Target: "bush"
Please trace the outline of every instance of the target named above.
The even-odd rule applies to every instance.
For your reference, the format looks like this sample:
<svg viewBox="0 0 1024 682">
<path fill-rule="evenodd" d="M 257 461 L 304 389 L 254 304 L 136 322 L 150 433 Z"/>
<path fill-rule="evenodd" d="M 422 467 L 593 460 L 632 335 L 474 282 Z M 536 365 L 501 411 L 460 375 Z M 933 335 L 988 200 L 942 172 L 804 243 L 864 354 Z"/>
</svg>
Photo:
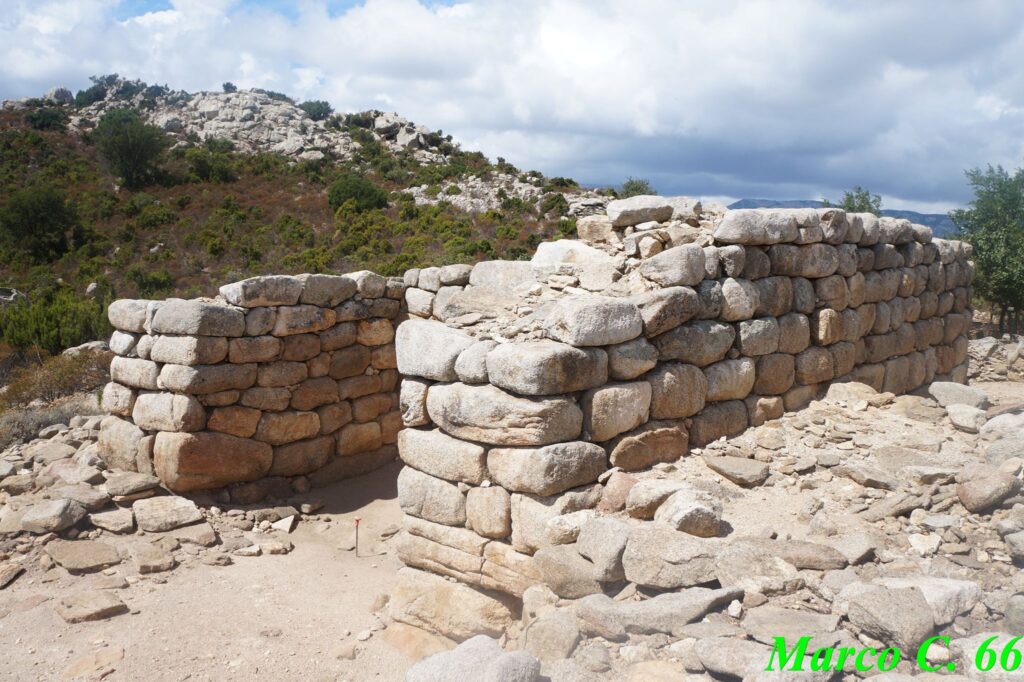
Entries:
<svg viewBox="0 0 1024 682">
<path fill-rule="evenodd" d="M 0 211 L 0 235 L 8 252 L 38 262 L 52 262 L 69 250 L 69 233 L 73 233 L 79 226 L 76 210 L 66 199 L 63 193 L 51 185 L 45 184 L 13 193 Z"/>
<path fill-rule="evenodd" d="M 171 292 L 174 285 L 173 279 L 166 268 L 155 270 L 140 266 L 132 266 L 126 273 L 126 278 L 136 286 L 141 297 L 153 297 Z"/>
<path fill-rule="evenodd" d="M 107 88 L 100 83 L 96 83 L 85 90 L 81 90 L 76 93 L 75 100 L 76 107 L 86 107 L 92 104 L 106 99 Z"/>
<path fill-rule="evenodd" d="M 209 144 L 207 147 L 191 148 L 185 152 L 185 158 L 189 165 L 190 174 L 195 181 L 203 181 L 227 183 L 237 180 L 237 175 L 234 168 L 234 163 L 229 153 L 222 151 L 212 151 Z M 213 145 L 215 150 L 219 145 Z"/>
<path fill-rule="evenodd" d="M 0 450 L 5 449 L 11 445 L 20 442 L 26 442 L 36 437 L 39 431 L 46 426 L 60 423 L 67 424 L 72 416 L 85 415 L 101 412 L 97 397 L 84 394 L 78 394 L 47 406 L 38 408 L 7 408 L 0 402 Z"/>
<path fill-rule="evenodd" d="M 569 205 L 563 194 L 558 193 L 553 193 L 545 195 L 540 204 L 540 211 L 542 215 L 547 215 L 553 213 L 559 216 L 563 216 L 567 214 L 569 209 Z"/>
<path fill-rule="evenodd" d="M 306 101 L 298 105 L 312 120 L 317 121 L 327 119 L 333 113 L 333 109 L 328 102 L 321 100 L 314 100 L 310 101 Z"/>
<path fill-rule="evenodd" d="M 64 130 L 67 122 L 67 117 L 63 110 L 55 107 L 43 107 L 31 111 L 25 115 L 26 122 L 33 128 L 40 130 Z"/>
<path fill-rule="evenodd" d="M 224 82 L 222 85 L 223 93 L 233 93 L 237 91 L 237 86 L 231 82 Z"/>
<path fill-rule="evenodd" d="M 33 362 L 18 368 L 11 373 L 0 406 L 11 407 L 28 404 L 37 399 L 51 402 L 60 398 L 84 391 L 94 391 L 108 381 L 111 356 L 110 351 L 82 351 L 73 354 L 48 357 L 39 362 Z"/>
<path fill-rule="evenodd" d="M 649 181 L 645 179 L 629 177 L 623 184 L 618 193 L 619 198 L 626 198 L 639 195 L 653 195 L 658 193 L 652 186 Z"/>
<path fill-rule="evenodd" d="M 126 109 L 117 109 L 106 113 L 101 119 L 94 135 L 100 152 L 116 173 L 123 178 L 126 186 L 130 188 L 141 187 L 154 178 L 158 170 L 158 162 L 167 144 L 166 136 L 161 129 L 143 122 L 136 111 Z"/>
<path fill-rule="evenodd" d="M 277 101 L 283 101 L 294 105 L 295 103 L 294 99 L 283 93 L 275 91 L 258 88 L 254 88 L 253 92 L 265 95 L 271 99 Z"/>
<path fill-rule="evenodd" d="M 111 328 L 107 319 L 104 301 L 78 295 L 69 288 L 62 288 L 45 295 L 38 296 L 31 301 L 0 307 L 0 336 L 5 342 L 18 349 L 24 349 L 35 346 L 55 354 L 66 348 L 109 336 Z"/>
<path fill-rule="evenodd" d="M 356 212 L 388 207 L 388 194 L 368 179 L 360 175 L 354 174 L 347 174 L 338 178 L 330 187 L 328 193 L 328 200 L 332 210 L 336 212 L 342 205 L 349 201 L 353 201 Z"/>
</svg>

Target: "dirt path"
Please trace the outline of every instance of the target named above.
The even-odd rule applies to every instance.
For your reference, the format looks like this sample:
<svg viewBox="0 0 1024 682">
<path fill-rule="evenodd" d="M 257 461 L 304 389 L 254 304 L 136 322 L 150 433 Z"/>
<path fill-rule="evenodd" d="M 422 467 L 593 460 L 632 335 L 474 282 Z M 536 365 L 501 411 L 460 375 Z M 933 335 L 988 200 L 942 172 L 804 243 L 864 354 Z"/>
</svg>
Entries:
<svg viewBox="0 0 1024 682">
<path fill-rule="evenodd" d="M 221 567 L 188 560 L 172 571 L 144 577 L 117 593 L 133 612 L 104 621 L 67 625 L 53 610 L 53 599 L 115 579 L 138 576 L 130 560 L 123 562 L 105 574 L 72 577 L 59 568 L 60 578 L 44 584 L 44 572 L 34 566 L 0 595 L 0 679 L 61 679 L 75 663 L 92 679 L 112 668 L 106 680 L 379 680 L 384 682 L 401 680 L 411 661 L 381 640 L 379 630 L 359 646 L 356 660 L 338 660 L 341 645 L 380 625 L 371 610 L 377 596 L 389 592 L 401 563 L 393 556 L 358 556 L 341 548 L 351 537 L 354 517 L 361 516 L 361 555 L 385 549 L 376 542 L 380 530 L 400 522 L 401 514 L 395 496 L 396 464 L 372 474 L 314 491 L 309 497 L 323 499 L 330 521 L 303 522 L 289 537 L 296 547 L 289 554 L 234 558 L 233 565 Z"/>
</svg>

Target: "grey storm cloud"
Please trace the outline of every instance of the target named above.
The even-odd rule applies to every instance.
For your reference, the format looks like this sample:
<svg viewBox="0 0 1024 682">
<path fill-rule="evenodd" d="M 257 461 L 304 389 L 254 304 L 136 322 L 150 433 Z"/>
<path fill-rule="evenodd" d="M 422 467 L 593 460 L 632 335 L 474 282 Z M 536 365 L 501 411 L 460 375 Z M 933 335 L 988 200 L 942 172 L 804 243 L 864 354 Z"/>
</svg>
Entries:
<svg viewBox="0 0 1024 682">
<path fill-rule="evenodd" d="M 970 199 L 962 170 L 986 164 L 1020 165 L 1024 150 L 1024 3 L 1009 1 L 834 2 L 802 0 L 745 1 L 483 0 L 449 3 L 383 0 L 344 4 L 305 0 L 283 12 L 278 4 L 224 0 L 156 0 L 136 5 L 108 0 L 14 0 L 0 19 L 0 97 L 34 96 L 57 84 L 83 88 L 89 75 L 114 72 L 189 90 L 216 89 L 223 81 L 284 91 L 298 97 L 328 99 L 338 110 L 387 109 L 452 134 L 467 146 L 552 175 L 568 175 L 590 184 L 616 184 L 628 175 L 650 178 L 660 191 L 731 197 L 818 198 L 860 183 L 883 195 L 888 206 L 941 210 Z"/>
</svg>

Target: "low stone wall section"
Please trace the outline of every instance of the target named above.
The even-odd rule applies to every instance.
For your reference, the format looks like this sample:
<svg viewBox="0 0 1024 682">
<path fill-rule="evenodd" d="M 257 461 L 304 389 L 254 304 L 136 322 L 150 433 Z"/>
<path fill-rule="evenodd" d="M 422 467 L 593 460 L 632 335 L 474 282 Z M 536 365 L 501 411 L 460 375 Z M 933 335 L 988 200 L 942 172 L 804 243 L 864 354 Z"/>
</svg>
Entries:
<svg viewBox="0 0 1024 682">
<path fill-rule="evenodd" d="M 404 290 L 403 282 L 364 271 L 341 276 L 315 275 L 257 277 L 223 286 L 217 299 L 152 301 L 120 299 L 109 306 L 109 318 L 115 330 L 109 345 L 116 355 L 111 364 L 111 381 L 103 390 L 102 404 L 109 414 L 100 425 L 99 448 L 109 467 L 157 474 L 169 489 L 180 492 L 230 487 L 232 500 L 243 502 L 270 496 L 285 497 L 314 485 L 365 472 L 394 458 L 397 434 L 402 425 L 398 404 L 394 327 Z"/>
<path fill-rule="evenodd" d="M 966 244 L 933 238 L 930 229 L 906 221 L 830 209 L 729 211 L 708 219 L 694 202 L 672 205 L 657 196 L 611 203 L 607 214 L 580 219 L 578 231 L 583 240 L 542 244 L 532 262 L 496 262 L 409 271 L 405 276 L 408 319 L 398 327 L 396 338 L 404 429 L 397 437 L 402 469 L 397 488 L 406 523 L 398 541 L 400 558 L 409 566 L 450 577 L 477 588 L 519 596 L 543 575 L 533 555 L 541 548 L 572 540 L 556 536 L 573 532 L 572 513 L 595 508 L 601 499 L 603 474 L 611 468 L 642 470 L 807 405 L 835 382 L 861 382 L 881 391 L 904 394 L 934 380 L 965 381 L 973 269 Z"/>
</svg>

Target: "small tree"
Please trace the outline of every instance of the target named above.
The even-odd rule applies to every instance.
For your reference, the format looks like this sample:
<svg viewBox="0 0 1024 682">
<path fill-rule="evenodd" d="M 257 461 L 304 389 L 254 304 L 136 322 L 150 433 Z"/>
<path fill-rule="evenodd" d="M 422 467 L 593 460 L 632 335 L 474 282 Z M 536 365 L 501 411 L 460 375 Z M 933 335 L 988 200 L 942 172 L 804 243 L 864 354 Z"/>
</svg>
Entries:
<svg viewBox="0 0 1024 682">
<path fill-rule="evenodd" d="M 849 213 L 872 213 L 876 215 L 881 215 L 881 197 L 877 194 L 873 194 L 868 190 L 858 185 L 849 190 L 844 192 L 841 200 L 835 206 Z M 834 206 L 829 200 L 823 198 L 822 202 L 825 207 Z"/>
<path fill-rule="evenodd" d="M 312 101 L 306 101 L 298 105 L 312 120 L 317 121 L 327 119 L 333 113 L 333 109 L 328 102 L 321 100 L 316 100 Z"/>
<path fill-rule="evenodd" d="M 629 177 L 623 184 L 618 193 L 619 198 L 626 198 L 639 195 L 653 195 L 657 193 L 648 180 L 640 178 Z"/>
<path fill-rule="evenodd" d="M 35 129 L 40 130 L 64 130 L 66 126 L 67 116 L 62 110 L 56 107 L 42 107 L 28 112 L 25 117 L 26 122 Z"/>
<path fill-rule="evenodd" d="M 141 187 L 154 178 L 158 170 L 158 162 L 167 144 L 165 135 L 162 130 L 152 125 L 144 123 L 137 112 L 129 109 L 117 109 L 106 113 L 101 119 L 95 133 L 98 149 L 117 174 L 123 178 L 126 186 L 130 188 Z"/>
<path fill-rule="evenodd" d="M 76 231 L 79 224 L 77 213 L 63 193 L 51 185 L 41 185 L 13 193 L 0 211 L 0 234 L 7 252 L 41 263 L 54 261 L 68 251 L 70 242 L 68 235 Z"/>
<path fill-rule="evenodd" d="M 388 194 L 365 177 L 351 173 L 340 176 L 328 189 L 328 199 L 331 207 L 334 212 L 349 200 L 353 201 L 357 212 L 380 208 L 386 208 L 388 204 Z"/>
<path fill-rule="evenodd" d="M 223 93 L 233 93 L 237 91 L 237 86 L 231 82 L 224 82 L 222 85 Z"/>
<path fill-rule="evenodd" d="M 984 170 L 976 168 L 965 172 L 975 194 L 967 209 L 958 209 L 951 212 L 950 217 L 959 228 L 961 237 L 974 247 L 973 259 L 977 270 L 976 287 L 979 294 L 1000 308 L 999 333 L 1005 332 L 1007 313 L 1011 307 L 1019 311 L 1024 305 L 1024 169 L 1018 168 L 1012 175 L 1000 166 L 989 166 Z"/>
</svg>

